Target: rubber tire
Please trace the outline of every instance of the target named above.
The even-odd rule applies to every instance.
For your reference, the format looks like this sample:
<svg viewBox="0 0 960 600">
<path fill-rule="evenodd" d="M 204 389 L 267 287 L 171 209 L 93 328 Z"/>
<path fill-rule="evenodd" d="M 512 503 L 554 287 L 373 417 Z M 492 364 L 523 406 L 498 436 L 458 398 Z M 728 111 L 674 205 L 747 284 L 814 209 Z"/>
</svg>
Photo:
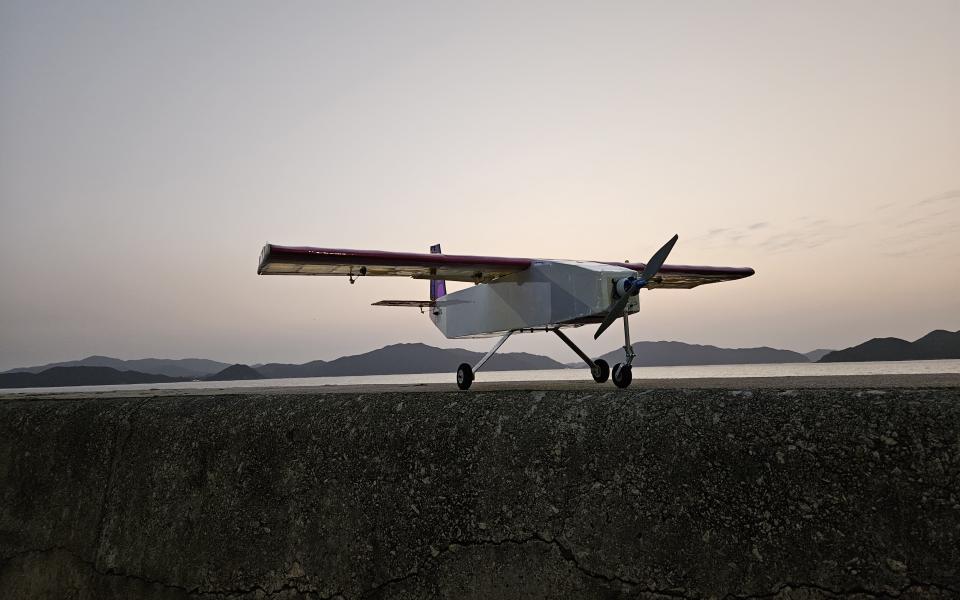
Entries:
<svg viewBox="0 0 960 600">
<path fill-rule="evenodd" d="M 610 368 L 608 363 L 602 359 L 594 360 L 595 368 L 591 370 L 591 375 L 596 383 L 603 383 L 608 380 L 610 373 Z"/>
<path fill-rule="evenodd" d="M 614 367 L 612 376 L 614 384 L 619 388 L 626 388 L 632 383 L 632 369 L 630 365 L 618 363 Z"/>
<path fill-rule="evenodd" d="M 462 362 L 457 369 L 457 385 L 460 390 L 468 390 L 474 380 L 474 376 L 471 365 Z"/>
</svg>

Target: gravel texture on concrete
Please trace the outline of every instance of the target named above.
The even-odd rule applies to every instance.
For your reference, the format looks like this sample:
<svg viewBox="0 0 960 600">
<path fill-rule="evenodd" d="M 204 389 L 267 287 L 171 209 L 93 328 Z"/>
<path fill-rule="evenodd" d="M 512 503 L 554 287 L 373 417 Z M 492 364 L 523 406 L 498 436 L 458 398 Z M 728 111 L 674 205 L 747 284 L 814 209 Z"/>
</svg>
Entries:
<svg viewBox="0 0 960 600">
<path fill-rule="evenodd" d="M 116 398 L 0 400 L 0 598 L 611 598 L 940 599 L 960 597 L 960 388 L 666 389 L 501 390 L 488 392 L 286 393 Z"/>
</svg>

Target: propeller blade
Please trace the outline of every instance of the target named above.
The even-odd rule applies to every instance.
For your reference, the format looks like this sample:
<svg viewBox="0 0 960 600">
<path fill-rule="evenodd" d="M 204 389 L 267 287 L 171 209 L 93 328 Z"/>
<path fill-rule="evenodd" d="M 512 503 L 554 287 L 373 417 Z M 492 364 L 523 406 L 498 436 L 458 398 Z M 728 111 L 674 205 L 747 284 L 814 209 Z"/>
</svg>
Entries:
<svg viewBox="0 0 960 600">
<path fill-rule="evenodd" d="M 623 316 L 631 295 L 633 295 L 658 273 L 678 239 L 678 235 L 675 235 L 657 251 L 646 264 L 643 272 L 638 280 L 631 278 L 627 281 L 631 284 L 623 294 L 610 308 L 595 334 L 594 339 L 598 338 L 614 321 Z"/>
<path fill-rule="evenodd" d="M 594 339 L 596 339 L 618 318 L 622 316 L 628 302 L 630 298 L 630 294 L 624 294 L 610 308 L 607 315 L 594 335 Z"/>
<path fill-rule="evenodd" d="M 641 277 L 646 282 L 656 275 L 662 266 L 678 239 L 678 235 L 674 235 L 670 240 L 653 255 L 646 265 Z"/>
</svg>

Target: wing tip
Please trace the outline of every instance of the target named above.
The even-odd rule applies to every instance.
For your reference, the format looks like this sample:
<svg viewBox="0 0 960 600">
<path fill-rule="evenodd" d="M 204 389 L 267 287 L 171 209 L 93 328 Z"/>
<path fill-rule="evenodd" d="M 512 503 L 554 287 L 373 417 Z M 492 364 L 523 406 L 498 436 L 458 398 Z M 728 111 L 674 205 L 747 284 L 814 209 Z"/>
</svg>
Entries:
<svg viewBox="0 0 960 600">
<path fill-rule="evenodd" d="M 265 274 L 265 268 L 267 264 L 270 254 L 272 250 L 272 244 L 266 242 L 261 251 L 258 264 L 257 273 L 259 275 Z"/>
</svg>

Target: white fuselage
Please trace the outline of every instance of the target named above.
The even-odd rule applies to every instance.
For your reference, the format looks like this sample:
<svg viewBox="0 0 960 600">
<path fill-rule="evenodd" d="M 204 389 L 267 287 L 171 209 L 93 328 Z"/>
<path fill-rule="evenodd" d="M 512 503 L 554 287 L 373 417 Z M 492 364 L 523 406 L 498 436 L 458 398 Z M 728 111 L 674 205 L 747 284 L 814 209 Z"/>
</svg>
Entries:
<svg viewBox="0 0 960 600">
<path fill-rule="evenodd" d="M 616 298 L 614 294 L 614 280 L 637 275 L 635 271 L 615 266 L 585 261 L 536 261 L 528 269 L 493 281 L 450 293 L 438 299 L 431 313 L 432 320 L 447 338 L 478 337 L 497 335 L 513 330 L 532 329 L 578 325 L 602 318 Z M 627 313 L 637 313 L 638 303 L 635 295 L 627 305 Z"/>
</svg>

